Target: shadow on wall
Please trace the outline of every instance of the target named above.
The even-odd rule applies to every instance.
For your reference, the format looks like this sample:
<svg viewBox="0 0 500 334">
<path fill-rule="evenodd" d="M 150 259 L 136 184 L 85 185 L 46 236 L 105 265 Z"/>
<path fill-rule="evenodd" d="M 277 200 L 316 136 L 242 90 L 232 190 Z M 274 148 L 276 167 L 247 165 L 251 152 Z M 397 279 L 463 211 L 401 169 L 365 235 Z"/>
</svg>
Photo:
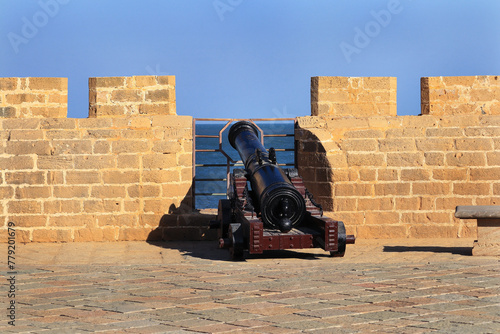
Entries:
<svg viewBox="0 0 500 334">
<path fill-rule="evenodd" d="M 167 213 L 159 217 L 158 226 L 154 230 L 150 232 L 147 238 L 147 242 L 154 241 L 188 241 L 213 240 L 217 240 L 217 230 L 209 230 L 210 221 L 216 219 L 216 214 L 202 213 L 198 210 L 192 210 L 192 185 L 178 206 L 171 204 Z"/>
<path fill-rule="evenodd" d="M 350 172 L 347 168 L 347 161 L 345 153 L 340 150 L 340 145 L 337 141 L 333 140 L 330 132 L 324 129 L 314 129 L 314 132 L 306 128 L 297 128 L 295 132 L 296 142 L 296 161 L 299 173 L 303 180 L 308 191 L 313 195 L 316 202 L 322 205 L 324 211 L 330 214 L 335 211 L 338 204 L 335 200 L 335 195 L 334 182 L 341 180 L 348 180 Z M 363 213 L 357 213 L 355 216 L 334 214 L 333 219 L 344 221 L 348 234 L 353 234 L 354 230 L 350 227 L 352 219 L 361 219 L 363 222 Z"/>
</svg>

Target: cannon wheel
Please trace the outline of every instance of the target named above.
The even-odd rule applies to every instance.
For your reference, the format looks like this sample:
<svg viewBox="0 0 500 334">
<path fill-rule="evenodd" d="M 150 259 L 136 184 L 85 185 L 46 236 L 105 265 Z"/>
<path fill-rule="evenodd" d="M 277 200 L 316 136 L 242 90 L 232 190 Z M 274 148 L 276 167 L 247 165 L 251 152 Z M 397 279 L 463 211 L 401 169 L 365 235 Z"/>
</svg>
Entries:
<svg viewBox="0 0 500 334">
<path fill-rule="evenodd" d="M 228 238 L 232 240 L 232 244 L 229 249 L 230 255 L 231 260 L 236 261 L 240 261 L 244 260 L 244 245 L 243 230 L 240 223 L 233 223 L 229 225 L 228 234 Z"/>
<path fill-rule="evenodd" d="M 228 236 L 229 225 L 231 224 L 231 201 L 227 199 L 221 199 L 220 201 L 219 199 L 218 210 L 217 220 L 218 222 L 219 220 L 220 224 L 219 238 L 227 238 Z"/>
<path fill-rule="evenodd" d="M 344 257 L 346 248 L 346 231 L 343 222 L 339 221 L 338 224 L 338 250 L 336 251 L 331 251 L 330 254 L 331 257 Z"/>
</svg>

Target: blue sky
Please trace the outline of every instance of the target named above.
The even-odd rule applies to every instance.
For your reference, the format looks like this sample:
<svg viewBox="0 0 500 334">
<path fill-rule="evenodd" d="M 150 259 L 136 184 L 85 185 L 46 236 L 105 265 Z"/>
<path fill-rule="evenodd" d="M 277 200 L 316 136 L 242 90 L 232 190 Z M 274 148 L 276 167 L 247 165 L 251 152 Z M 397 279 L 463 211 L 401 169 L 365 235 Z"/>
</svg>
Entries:
<svg viewBox="0 0 500 334">
<path fill-rule="evenodd" d="M 310 115 L 310 77 L 315 76 L 394 76 L 398 78 L 398 115 L 417 115 L 420 111 L 420 76 L 500 75 L 500 1 L 428 0 L 360 0 L 356 1 L 326 0 L 162 0 L 122 1 L 84 0 L 0 0 L 0 77 L 52 76 L 69 78 L 69 104 L 68 117 L 83 118 L 88 116 L 88 77 L 147 75 L 176 75 L 177 114 L 198 117 L 268 118 Z"/>
</svg>

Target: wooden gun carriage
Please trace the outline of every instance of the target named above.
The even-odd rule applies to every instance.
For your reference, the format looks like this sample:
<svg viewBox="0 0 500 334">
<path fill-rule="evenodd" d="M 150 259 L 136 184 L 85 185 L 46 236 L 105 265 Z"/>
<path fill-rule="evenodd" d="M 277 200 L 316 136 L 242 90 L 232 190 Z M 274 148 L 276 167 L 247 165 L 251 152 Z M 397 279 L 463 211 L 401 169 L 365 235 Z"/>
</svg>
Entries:
<svg viewBox="0 0 500 334">
<path fill-rule="evenodd" d="M 251 254 L 260 254 L 268 250 L 320 248 L 330 252 L 331 256 L 344 256 L 346 244 L 353 244 L 355 240 L 354 236 L 346 234 L 343 222 L 324 217 L 321 206 L 317 204 L 306 188 L 296 169 L 282 169 L 277 164 L 275 151 L 272 147 L 268 152 L 259 140 L 257 127 L 248 121 L 241 121 L 234 124 L 229 131 L 229 142 L 238 151 L 246 169 L 234 169 L 230 176 L 228 191 L 228 199 L 219 200 L 217 220 L 211 226 L 219 229 L 219 246 L 230 250 L 231 260 L 242 260 L 246 250 Z"/>
</svg>

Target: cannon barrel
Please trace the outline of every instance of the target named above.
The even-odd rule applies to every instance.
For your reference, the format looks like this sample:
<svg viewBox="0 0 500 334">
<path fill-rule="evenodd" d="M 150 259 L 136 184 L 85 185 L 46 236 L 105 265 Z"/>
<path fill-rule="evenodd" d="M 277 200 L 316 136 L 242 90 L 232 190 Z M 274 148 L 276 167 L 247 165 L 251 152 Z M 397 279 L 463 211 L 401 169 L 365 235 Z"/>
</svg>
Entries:
<svg viewBox="0 0 500 334">
<path fill-rule="evenodd" d="M 295 226 L 299 225 L 304 218 L 306 213 L 305 201 L 303 197 L 293 185 L 283 170 L 277 165 L 275 157 L 274 149 L 270 149 L 271 155 L 261 143 L 258 137 L 259 132 L 255 125 L 247 121 L 241 121 L 236 123 L 231 127 L 228 135 L 231 146 L 237 150 L 245 166 L 247 178 L 250 182 L 254 196 L 254 206 L 256 206 L 256 211 L 260 213 L 262 220 L 266 226 L 278 229 L 283 232 L 288 232 Z"/>
</svg>

